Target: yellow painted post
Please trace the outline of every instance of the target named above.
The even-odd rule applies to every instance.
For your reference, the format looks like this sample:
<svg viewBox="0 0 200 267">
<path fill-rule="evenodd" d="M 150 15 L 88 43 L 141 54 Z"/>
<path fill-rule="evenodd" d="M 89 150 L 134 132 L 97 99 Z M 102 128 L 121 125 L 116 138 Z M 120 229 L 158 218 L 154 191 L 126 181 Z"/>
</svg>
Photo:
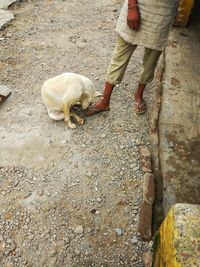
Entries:
<svg viewBox="0 0 200 267">
<path fill-rule="evenodd" d="M 187 26 L 188 20 L 193 8 L 194 4 L 194 0 L 180 0 L 178 12 L 178 16 L 176 17 L 174 25 L 183 26 L 183 27 Z"/>
<path fill-rule="evenodd" d="M 200 255 L 199 251 L 200 243 L 200 205 L 180 204 L 175 204 L 172 208 L 163 222 L 159 230 L 155 236 L 154 241 L 154 249 L 153 262 L 152 267 L 181 267 L 196 266 L 200 266 Z"/>
</svg>

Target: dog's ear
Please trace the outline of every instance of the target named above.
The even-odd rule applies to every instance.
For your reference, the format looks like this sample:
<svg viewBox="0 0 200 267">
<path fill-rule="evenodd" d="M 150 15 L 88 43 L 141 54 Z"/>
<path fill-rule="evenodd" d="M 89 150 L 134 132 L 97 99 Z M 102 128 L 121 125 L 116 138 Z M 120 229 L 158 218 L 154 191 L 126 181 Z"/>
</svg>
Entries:
<svg viewBox="0 0 200 267">
<path fill-rule="evenodd" d="M 98 97 L 103 95 L 101 92 L 97 91 L 95 91 L 95 95 L 93 96 Z"/>
</svg>

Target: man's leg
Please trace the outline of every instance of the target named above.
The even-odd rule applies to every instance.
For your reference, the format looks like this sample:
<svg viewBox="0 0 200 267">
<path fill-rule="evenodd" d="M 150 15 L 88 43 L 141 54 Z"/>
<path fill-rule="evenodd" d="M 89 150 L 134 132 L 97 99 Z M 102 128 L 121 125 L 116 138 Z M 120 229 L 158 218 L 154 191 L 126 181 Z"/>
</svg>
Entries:
<svg viewBox="0 0 200 267">
<path fill-rule="evenodd" d="M 151 49 L 145 48 L 145 52 L 143 60 L 143 70 L 140 79 L 140 83 L 139 83 L 137 91 L 135 92 L 136 112 L 139 113 L 144 113 L 146 110 L 146 105 L 143 99 L 143 93 L 146 86 L 149 83 L 153 80 L 154 76 L 155 69 L 157 65 L 158 60 L 162 52 L 162 51 L 153 50 Z"/>
<path fill-rule="evenodd" d="M 117 41 L 116 48 L 115 48 L 112 60 L 107 72 L 106 81 L 103 94 L 103 98 L 87 109 L 89 110 L 86 111 L 86 115 L 90 116 L 98 113 L 101 112 L 110 110 L 110 100 L 111 96 L 114 86 L 122 81 L 125 72 L 128 65 L 130 59 L 133 53 L 137 46 L 132 45 L 123 40 L 120 36 L 118 36 Z"/>
</svg>

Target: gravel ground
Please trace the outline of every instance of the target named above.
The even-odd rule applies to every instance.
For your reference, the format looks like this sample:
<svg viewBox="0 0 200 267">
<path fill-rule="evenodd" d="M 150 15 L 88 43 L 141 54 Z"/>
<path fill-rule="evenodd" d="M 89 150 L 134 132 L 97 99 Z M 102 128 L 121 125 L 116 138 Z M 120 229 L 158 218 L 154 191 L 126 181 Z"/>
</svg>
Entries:
<svg viewBox="0 0 200 267">
<path fill-rule="evenodd" d="M 149 244 L 142 241 L 138 232 L 139 211 L 142 198 L 142 181 L 143 175 L 141 171 L 139 149 L 140 145 L 150 146 L 148 128 L 149 110 L 145 116 L 138 116 L 133 112 L 134 104 L 133 97 L 139 76 L 143 49 L 138 49 L 131 61 L 122 84 L 116 88 L 113 94 L 110 112 L 87 118 L 85 124 L 74 130 L 66 129 L 65 123 L 51 121 L 41 101 L 40 90 L 43 81 L 51 77 L 67 71 L 79 73 L 85 75 L 94 81 L 98 90 L 102 91 L 106 71 L 112 55 L 116 37 L 114 27 L 123 1 L 114 0 L 100 1 L 33 0 L 14 3 L 10 8 L 17 18 L 0 32 L 1 52 L 1 71 L 0 82 L 12 89 L 13 93 L 0 107 L 1 116 L 0 133 L 0 244 L 0 266 L 10 267 L 14 266 L 53 267 L 111 267 L 115 266 L 138 267 L 143 266 L 141 254 L 149 248 Z M 145 97 L 151 111 L 152 86 L 148 86 Z"/>
</svg>

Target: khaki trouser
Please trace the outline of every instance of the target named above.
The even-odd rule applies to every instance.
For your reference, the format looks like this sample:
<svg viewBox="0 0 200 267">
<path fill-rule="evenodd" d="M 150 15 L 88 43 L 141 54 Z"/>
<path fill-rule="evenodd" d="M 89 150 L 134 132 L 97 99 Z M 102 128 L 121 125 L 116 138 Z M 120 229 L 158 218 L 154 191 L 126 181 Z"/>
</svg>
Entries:
<svg viewBox="0 0 200 267">
<path fill-rule="evenodd" d="M 137 45 L 132 45 L 128 43 L 118 35 L 116 47 L 114 51 L 113 57 L 107 73 L 106 80 L 108 82 L 111 84 L 115 85 L 121 82 L 125 73 L 127 67 L 130 59 L 133 53 L 137 47 Z M 160 55 L 163 51 L 153 50 L 145 47 L 145 51 L 143 61 L 143 69 L 140 78 L 139 82 L 143 84 L 145 84 L 149 83 L 153 80 L 154 76 L 154 72 Z"/>
</svg>

